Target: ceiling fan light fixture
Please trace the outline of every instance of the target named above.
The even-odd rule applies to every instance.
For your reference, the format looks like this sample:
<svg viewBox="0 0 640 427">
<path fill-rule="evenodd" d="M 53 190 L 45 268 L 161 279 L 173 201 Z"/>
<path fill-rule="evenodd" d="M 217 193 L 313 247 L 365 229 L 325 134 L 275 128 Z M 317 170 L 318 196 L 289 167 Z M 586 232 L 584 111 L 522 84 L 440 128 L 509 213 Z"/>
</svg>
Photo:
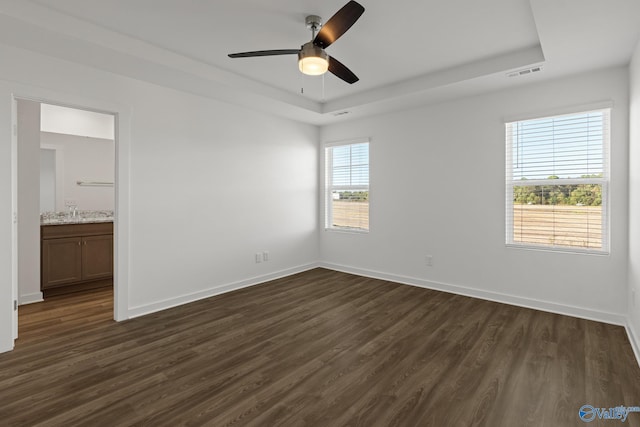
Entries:
<svg viewBox="0 0 640 427">
<path fill-rule="evenodd" d="M 329 57 L 323 49 L 310 42 L 303 45 L 298 55 L 299 57 L 299 69 L 303 74 L 315 76 L 324 74 L 328 71 L 329 65 Z"/>
</svg>

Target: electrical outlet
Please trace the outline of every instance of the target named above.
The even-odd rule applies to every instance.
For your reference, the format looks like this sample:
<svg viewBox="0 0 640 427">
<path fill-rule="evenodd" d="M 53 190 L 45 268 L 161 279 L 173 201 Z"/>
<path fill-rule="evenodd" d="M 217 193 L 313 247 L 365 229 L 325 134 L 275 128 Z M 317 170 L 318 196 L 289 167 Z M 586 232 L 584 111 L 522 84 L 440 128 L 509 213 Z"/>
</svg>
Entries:
<svg viewBox="0 0 640 427">
<path fill-rule="evenodd" d="M 262 253 L 263 261 L 268 262 L 269 260 L 269 252 L 267 251 L 265 251 Z"/>
<path fill-rule="evenodd" d="M 433 256 L 431 255 L 427 255 L 425 258 L 425 265 L 429 267 L 433 266 Z"/>
<path fill-rule="evenodd" d="M 255 256 L 255 262 L 257 263 L 261 263 L 263 259 L 262 257 L 262 253 L 256 253 Z"/>
</svg>

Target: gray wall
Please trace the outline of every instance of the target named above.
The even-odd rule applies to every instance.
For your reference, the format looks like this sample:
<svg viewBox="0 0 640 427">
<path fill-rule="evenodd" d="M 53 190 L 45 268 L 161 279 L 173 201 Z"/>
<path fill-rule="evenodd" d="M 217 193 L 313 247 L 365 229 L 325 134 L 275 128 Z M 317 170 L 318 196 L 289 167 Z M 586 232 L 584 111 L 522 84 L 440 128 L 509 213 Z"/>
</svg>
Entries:
<svg viewBox="0 0 640 427">
<path fill-rule="evenodd" d="M 11 140 L 11 95 L 61 102 L 65 104 L 118 113 L 116 217 L 116 299 L 120 318 L 131 317 L 308 268 L 318 260 L 318 170 L 317 157 L 318 129 L 312 126 L 101 71 L 45 56 L 0 45 L 3 66 L 0 72 L 0 106 L 0 133 L 7 142 L 0 145 L 0 303 L 0 352 L 12 348 L 12 229 L 12 155 Z M 255 263 L 255 252 L 270 252 L 269 262 Z"/>
<path fill-rule="evenodd" d="M 325 127 L 322 131 L 322 141 L 346 140 L 362 136 L 371 137 L 370 157 L 370 234 L 354 234 L 326 231 L 321 232 L 321 257 L 327 264 L 352 271 L 522 305 L 623 324 L 626 316 L 627 272 L 628 80 L 626 67 L 605 70 L 400 112 Z M 604 256 L 506 248 L 505 241 L 505 120 L 520 116 L 542 116 L 603 101 L 612 101 L 611 168 L 610 196 L 611 200 L 611 254 Z M 433 267 L 426 266 L 425 255 L 433 255 Z"/>
<path fill-rule="evenodd" d="M 31 101 L 18 100 L 17 104 L 18 122 L 18 279 L 18 300 L 20 304 L 39 301 L 43 298 L 40 289 L 40 199 L 39 195 L 40 181 L 40 103 Z"/>
</svg>

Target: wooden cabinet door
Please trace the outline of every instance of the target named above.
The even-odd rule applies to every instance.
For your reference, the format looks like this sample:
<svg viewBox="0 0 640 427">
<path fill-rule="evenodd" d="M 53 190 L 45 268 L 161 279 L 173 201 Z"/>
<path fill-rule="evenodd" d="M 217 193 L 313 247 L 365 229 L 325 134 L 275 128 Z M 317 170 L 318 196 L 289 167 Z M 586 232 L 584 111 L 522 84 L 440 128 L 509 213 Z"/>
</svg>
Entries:
<svg viewBox="0 0 640 427">
<path fill-rule="evenodd" d="M 96 236 L 88 236 L 82 238 L 82 280 L 88 280 L 99 279 L 112 277 L 113 273 L 113 239 L 112 235 L 100 235 Z"/>
<path fill-rule="evenodd" d="M 42 289 L 54 287 L 78 281 L 82 279 L 82 263 L 81 256 L 82 250 L 80 237 L 73 237 L 69 238 L 64 238 L 45 240 L 42 241 Z"/>
</svg>

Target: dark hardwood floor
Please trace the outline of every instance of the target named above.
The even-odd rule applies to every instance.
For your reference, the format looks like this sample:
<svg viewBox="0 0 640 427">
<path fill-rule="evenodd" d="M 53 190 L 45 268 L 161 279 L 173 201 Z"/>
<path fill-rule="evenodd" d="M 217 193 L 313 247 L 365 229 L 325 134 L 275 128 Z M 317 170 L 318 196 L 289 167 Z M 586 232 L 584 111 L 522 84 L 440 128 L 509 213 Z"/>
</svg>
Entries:
<svg viewBox="0 0 640 427">
<path fill-rule="evenodd" d="M 137 425 L 160 426 L 195 425 L 228 426 L 582 426 L 577 410 L 586 403 L 595 407 L 640 406 L 640 371 L 623 328 L 615 326 L 325 270 L 318 269 L 120 323 L 112 321 L 112 292 L 100 291 L 57 298 L 20 308 L 20 337 L 13 352 L 0 354 L 0 426 L 120 426 Z M 630 413 L 624 425 L 640 426 L 640 413 Z M 588 425 L 616 426 L 620 420 L 596 420 Z"/>
</svg>

